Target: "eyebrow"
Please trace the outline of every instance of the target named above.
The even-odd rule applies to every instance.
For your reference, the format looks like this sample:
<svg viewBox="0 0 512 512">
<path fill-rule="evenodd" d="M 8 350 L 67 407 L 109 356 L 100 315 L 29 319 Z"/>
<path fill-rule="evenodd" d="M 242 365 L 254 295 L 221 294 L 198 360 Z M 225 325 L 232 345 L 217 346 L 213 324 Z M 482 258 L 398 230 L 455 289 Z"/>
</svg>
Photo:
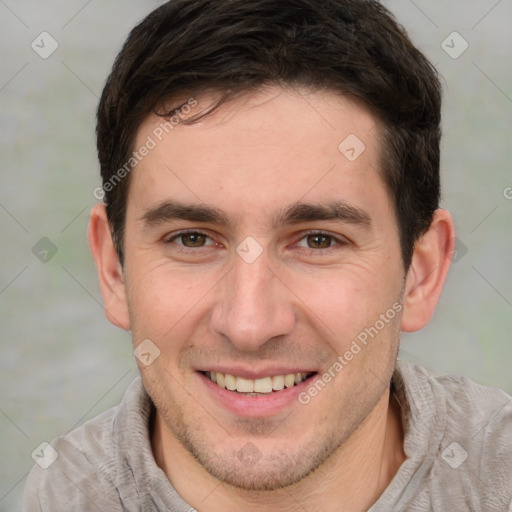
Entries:
<svg viewBox="0 0 512 512">
<path fill-rule="evenodd" d="M 342 201 L 333 201 L 326 203 L 295 203 L 283 208 L 273 216 L 272 228 L 310 222 L 320 221 L 335 220 L 360 226 L 368 229 L 372 228 L 372 219 L 366 211 Z M 144 227 L 148 228 L 174 220 L 180 219 L 195 222 L 215 224 L 226 227 L 232 226 L 228 216 L 220 209 L 204 204 L 187 204 L 176 201 L 165 201 L 155 207 L 147 210 L 139 220 L 143 221 Z"/>
<path fill-rule="evenodd" d="M 188 220 L 193 222 L 210 223 L 218 224 L 224 226 L 229 226 L 229 221 L 226 215 L 220 210 L 210 206 L 198 204 L 186 204 L 175 201 L 165 201 L 154 208 L 148 209 L 140 219 L 144 222 L 145 227 L 150 227 L 177 219 Z"/>
<path fill-rule="evenodd" d="M 371 217 L 366 211 L 342 201 L 332 201 L 326 204 L 296 203 L 285 208 L 278 214 L 274 217 L 273 228 L 283 225 L 290 225 L 308 222 L 334 220 L 356 225 L 367 228 L 371 228 L 372 224 Z"/>
</svg>

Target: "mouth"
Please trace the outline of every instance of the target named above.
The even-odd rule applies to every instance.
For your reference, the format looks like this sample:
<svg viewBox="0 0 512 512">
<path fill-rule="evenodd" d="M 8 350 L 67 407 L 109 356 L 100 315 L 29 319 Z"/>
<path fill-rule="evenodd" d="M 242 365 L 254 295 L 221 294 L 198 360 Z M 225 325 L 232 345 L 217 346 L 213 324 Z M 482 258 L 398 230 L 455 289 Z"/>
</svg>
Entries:
<svg viewBox="0 0 512 512">
<path fill-rule="evenodd" d="M 239 418 L 269 418 L 280 414 L 284 414 L 292 408 L 297 406 L 302 408 L 298 400 L 299 394 L 309 387 L 318 376 L 318 372 L 305 371 L 301 368 L 288 369 L 258 370 L 247 368 L 233 368 L 232 373 L 227 373 L 228 368 L 217 368 L 225 371 L 197 370 L 197 374 L 206 394 L 215 405 Z"/>
<path fill-rule="evenodd" d="M 203 371 L 201 373 L 220 388 L 231 392 L 238 395 L 244 395 L 250 397 L 263 397 L 275 394 L 287 389 L 295 387 L 316 375 L 316 372 L 302 373 L 293 373 L 269 376 L 256 379 L 250 379 L 225 373 L 210 371 Z"/>
</svg>

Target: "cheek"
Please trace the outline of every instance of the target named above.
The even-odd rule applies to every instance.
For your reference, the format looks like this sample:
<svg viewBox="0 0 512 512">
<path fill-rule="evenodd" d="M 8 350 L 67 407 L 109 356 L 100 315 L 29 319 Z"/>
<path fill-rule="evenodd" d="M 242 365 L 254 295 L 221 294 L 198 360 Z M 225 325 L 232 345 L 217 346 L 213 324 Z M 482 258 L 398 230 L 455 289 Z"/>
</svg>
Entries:
<svg viewBox="0 0 512 512">
<path fill-rule="evenodd" d="M 388 267 L 386 272 L 377 266 L 369 264 L 348 264 L 337 269 L 327 269 L 323 272 L 317 271 L 313 274 L 297 274 L 293 276 L 293 283 L 291 287 L 304 304 L 306 313 L 310 318 L 312 313 L 324 324 L 328 331 L 328 337 L 342 343 L 378 321 L 381 315 L 386 313 L 400 297 L 401 280 L 399 269 L 394 270 Z"/>
<path fill-rule="evenodd" d="M 183 267 L 177 268 L 165 260 L 159 261 L 147 261 L 141 260 L 127 263 L 127 272 L 130 277 L 127 288 L 127 292 L 134 339 L 136 343 L 142 339 L 149 338 L 164 349 L 166 353 L 179 351 L 178 340 L 186 340 L 198 325 L 200 320 L 205 314 L 208 293 L 216 281 L 214 272 L 201 272 L 196 269 L 184 270 Z"/>
</svg>

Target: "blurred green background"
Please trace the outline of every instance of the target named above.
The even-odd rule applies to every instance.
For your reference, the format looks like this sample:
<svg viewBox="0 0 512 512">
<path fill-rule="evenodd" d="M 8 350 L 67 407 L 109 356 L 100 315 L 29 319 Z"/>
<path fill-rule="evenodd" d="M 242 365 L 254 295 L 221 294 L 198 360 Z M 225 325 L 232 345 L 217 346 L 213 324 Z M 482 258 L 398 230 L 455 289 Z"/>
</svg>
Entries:
<svg viewBox="0 0 512 512">
<path fill-rule="evenodd" d="M 116 403 L 137 372 L 132 353 L 130 335 L 110 325 L 104 317 L 100 292 L 86 239 L 88 211 L 96 201 L 92 192 L 100 183 L 94 136 L 96 105 L 113 60 L 132 26 L 162 2 L 146 0 L 123 1 L 70 1 L 0 0 L 0 33 L 3 63 L 0 69 L 1 144 L 0 225 L 0 322 L 2 333 L 0 356 L 0 512 L 20 510 L 24 480 L 33 463 L 31 453 L 38 445 L 68 431 Z M 419 333 L 404 335 L 400 357 L 421 363 L 434 374 L 463 373 L 483 384 L 501 387 L 512 393 L 512 340 L 512 207 L 512 0 L 431 2 L 419 0 L 393 0 L 385 3 L 442 73 L 445 90 L 442 173 L 444 189 L 443 206 L 453 213 L 458 235 L 458 251 L 436 314 L 429 326 Z M 48 56 L 53 40 L 59 44 L 55 52 Z"/>
</svg>

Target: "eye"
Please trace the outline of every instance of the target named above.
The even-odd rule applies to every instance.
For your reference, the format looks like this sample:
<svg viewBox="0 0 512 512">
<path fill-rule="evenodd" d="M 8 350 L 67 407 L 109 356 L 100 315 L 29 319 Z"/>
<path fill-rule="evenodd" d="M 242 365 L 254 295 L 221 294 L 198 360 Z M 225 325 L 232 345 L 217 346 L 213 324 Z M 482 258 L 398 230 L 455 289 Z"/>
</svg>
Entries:
<svg viewBox="0 0 512 512">
<path fill-rule="evenodd" d="M 310 232 L 303 237 L 297 245 L 308 249 L 329 249 L 338 245 L 344 245 L 348 242 L 337 238 L 327 233 L 319 232 Z"/>
<path fill-rule="evenodd" d="M 207 234 L 195 231 L 191 231 L 187 232 L 182 232 L 174 235 L 170 238 L 166 240 L 166 243 L 175 243 L 184 247 L 189 248 L 200 248 L 206 246 L 217 245 Z"/>
</svg>

